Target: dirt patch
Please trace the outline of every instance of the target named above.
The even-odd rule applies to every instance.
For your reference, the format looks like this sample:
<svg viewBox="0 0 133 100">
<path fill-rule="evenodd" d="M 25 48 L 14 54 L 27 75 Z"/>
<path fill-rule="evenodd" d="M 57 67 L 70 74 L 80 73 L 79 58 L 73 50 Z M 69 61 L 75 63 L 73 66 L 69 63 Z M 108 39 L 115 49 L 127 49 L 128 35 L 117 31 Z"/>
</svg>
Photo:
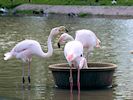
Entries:
<svg viewBox="0 0 133 100">
<path fill-rule="evenodd" d="M 46 13 L 53 13 L 64 14 L 68 14 L 72 13 L 77 14 L 85 13 L 95 15 L 107 15 L 107 16 L 111 15 L 115 16 L 113 15 L 126 16 L 133 16 L 133 7 L 131 6 L 70 6 L 62 5 L 64 6 L 60 5 L 46 5 L 30 4 L 24 4 L 19 6 L 18 5 L 15 9 L 14 7 L 14 10 L 42 10 Z"/>
</svg>

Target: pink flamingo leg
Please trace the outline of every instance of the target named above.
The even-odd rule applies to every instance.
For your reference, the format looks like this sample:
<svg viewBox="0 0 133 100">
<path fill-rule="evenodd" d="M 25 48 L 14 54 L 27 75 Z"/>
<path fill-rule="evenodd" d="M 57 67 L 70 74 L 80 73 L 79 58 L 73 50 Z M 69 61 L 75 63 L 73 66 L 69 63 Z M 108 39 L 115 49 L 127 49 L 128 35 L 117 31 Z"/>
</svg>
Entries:
<svg viewBox="0 0 133 100">
<path fill-rule="evenodd" d="M 78 100 L 80 100 L 80 68 L 78 66 L 78 71 L 77 80 L 78 92 Z"/>
<path fill-rule="evenodd" d="M 70 65 L 70 94 L 71 100 L 73 100 L 73 80 L 72 71 L 73 63 L 71 67 Z"/>
</svg>

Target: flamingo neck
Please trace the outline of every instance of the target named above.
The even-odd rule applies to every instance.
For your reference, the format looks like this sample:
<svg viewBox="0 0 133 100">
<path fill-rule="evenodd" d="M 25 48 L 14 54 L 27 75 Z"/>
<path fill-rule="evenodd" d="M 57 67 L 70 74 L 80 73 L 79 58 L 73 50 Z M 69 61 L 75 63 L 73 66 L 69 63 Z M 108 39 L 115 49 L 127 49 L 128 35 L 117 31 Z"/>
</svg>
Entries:
<svg viewBox="0 0 133 100">
<path fill-rule="evenodd" d="M 48 50 L 47 53 L 43 53 L 43 56 L 44 58 L 52 56 L 53 52 L 52 41 L 53 35 L 50 34 L 47 41 Z"/>
</svg>

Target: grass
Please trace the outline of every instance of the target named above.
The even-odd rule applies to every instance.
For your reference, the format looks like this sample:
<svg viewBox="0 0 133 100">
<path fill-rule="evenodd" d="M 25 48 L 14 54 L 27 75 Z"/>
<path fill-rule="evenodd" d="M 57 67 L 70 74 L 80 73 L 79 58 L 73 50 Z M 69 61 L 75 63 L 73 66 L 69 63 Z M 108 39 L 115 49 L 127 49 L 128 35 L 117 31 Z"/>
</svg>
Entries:
<svg viewBox="0 0 133 100">
<path fill-rule="evenodd" d="M 98 4 L 97 2 L 96 4 L 95 0 L 32 0 L 32 2 L 30 3 L 37 4 L 43 4 L 58 5 L 95 5 L 93 6 L 98 5 L 111 6 L 111 0 L 99 0 Z M 25 3 L 29 3 L 29 0 L 0 0 L 0 7 L 4 7 L 2 6 L 9 8 L 13 8 L 18 5 Z M 133 6 L 133 0 L 117 0 L 117 5 L 122 6 Z M 12 1 L 14 2 L 11 2 Z"/>
<path fill-rule="evenodd" d="M 21 11 L 16 11 L 17 14 L 23 14 L 21 15 L 27 14 L 29 15 L 34 13 L 33 12 L 32 10 L 21 10 L 23 11 L 19 10 Z"/>
</svg>

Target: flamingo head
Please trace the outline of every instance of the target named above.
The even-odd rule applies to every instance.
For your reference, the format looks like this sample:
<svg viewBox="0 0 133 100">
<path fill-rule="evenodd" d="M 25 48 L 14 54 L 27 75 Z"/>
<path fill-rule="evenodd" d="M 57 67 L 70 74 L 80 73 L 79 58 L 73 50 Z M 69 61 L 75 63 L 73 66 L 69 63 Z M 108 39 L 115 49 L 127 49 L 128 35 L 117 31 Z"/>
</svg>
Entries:
<svg viewBox="0 0 133 100">
<path fill-rule="evenodd" d="M 68 32 L 68 31 L 65 26 L 58 26 L 60 27 L 56 27 L 51 30 L 51 35 L 55 36 L 59 34 L 61 34 L 67 32 Z"/>
<path fill-rule="evenodd" d="M 65 26 L 59 26 L 58 28 L 60 33 L 63 33 L 68 32 L 68 31 Z"/>
<path fill-rule="evenodd" d="M 97 38 L 96 43 L 96 48 L 101 48 L 100 43 L 101 45 L 101 41 Z"/>
<path fill-rule="evenodd" d="M 58 46 L 60 49 L 60 44 L 62 44 L 66 42 L 74 40 L 72 36 L 66 33 L 63 33 L 58 40 Z"/>
</svg>

